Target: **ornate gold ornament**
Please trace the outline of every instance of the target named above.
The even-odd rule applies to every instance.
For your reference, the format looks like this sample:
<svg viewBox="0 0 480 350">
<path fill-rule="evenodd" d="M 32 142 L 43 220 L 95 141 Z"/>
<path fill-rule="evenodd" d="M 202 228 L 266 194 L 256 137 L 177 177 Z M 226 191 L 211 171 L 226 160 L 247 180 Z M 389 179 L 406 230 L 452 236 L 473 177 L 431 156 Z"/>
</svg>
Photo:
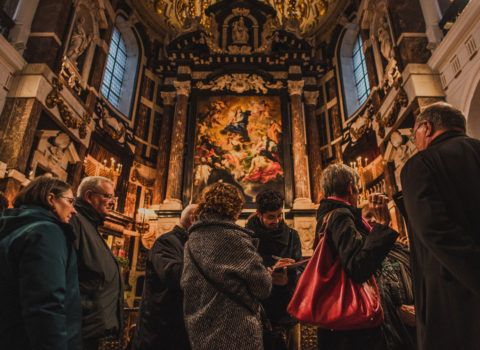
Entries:
<svg viewBox="0 0 480 350">
<path fill-rule="evenodd" d="M 63 98 L 60 94 L 60 92 L 63 88 L 63 84 L 56 78 L 52 78 L 52 85 L 53 89 L 47 96 L 45 102 L 48 108 L 58 107 L 59 112 L 63 122 L 68 127 L 74 129 L 78 129 L 80 139 L 84 139 L 87 135 L 87 128 L 91 121 L 92 117 L 90 113 L 84 111 L 82 118 L 78 119 L 74 117 L 72 112 L 66 104 Z"/>
<path fill-rule="evenodd" d="M 183 31 L 192 26 L 192 21 L 208 30 L 212 24 L 212 19 L 205 15 L 205 9 L 221 0 L 146 0 L 156 13 L 160 15 L 162 19 L 168 27 L 178 31 Z M 305 33 L 315 29 L 317 25 L 321 21 L 321 17 L 327 13 L 329 8 L 336 0 L 259 0 L 274 8 L 276 12 L 276 18 L 281 26 L 291 26 L 292 20 L 296 22 L 300 32 Z"/>
<path fill-rule="evenodd" d="M 100 118 L 102 130 L 109 135 L 112 139 L 116 141 L 120 141 L 125 135 L 126 129 L 125 125 L 117 120 L 116 118 L 111 116 L 104 102 L 102 101 L 98 101 L 95 107 L 95 111 L 98 117 Z"/>
<path fill-rule="evenodd" d="M 373 106 L 370 102 L 366 107 L 365 111 L 361 117 L 359 117 L 355 123 L 353 123 L 349 130 L 350 135 L 353 143 L 357 141 L 371 128 L 373 116 L 376 113 Z M 355 126 L 359 126 L 356 129 Z"/>
<path fill-rule="evenodd" d="M 131 178 L 131 182 L 137 182 L 146 187 L 153 187 L 155 182 L 155 179 L 150 179 L 140 174 L 140 173 L 136 167 L 132 170 Z"/>
<path fill-rule="evenodd" d="M 197 82 L 195 87 L 199 89 L 209 89 L 213 91 L 228 90 L 240 93 L 250 90 L 256 90 L 254 92 L 266 94 L 269 89 L 280 89 L 284 87 L 283 83 L 280 80 L 275 83 L 267 83 L 261 76 L 254 74 L 237 73 L 229 75 L 229 74 L 221 76 L 209 83 Z"/>
<path fill-rule="evenodd" d="M 392 107 L 390 111 L 386 115 L 382 117 L 379 112 L 375 119 L 378 124 L 378 134 L 381 138 L 385 138 L 385 127 L 392 127 L 397 119 L 400 111 L 402 107 L 406 107 L 408 104 L 408 96 L 403 88 L 399 88 L 399 90 L 395 99 Z"/>
</svg>

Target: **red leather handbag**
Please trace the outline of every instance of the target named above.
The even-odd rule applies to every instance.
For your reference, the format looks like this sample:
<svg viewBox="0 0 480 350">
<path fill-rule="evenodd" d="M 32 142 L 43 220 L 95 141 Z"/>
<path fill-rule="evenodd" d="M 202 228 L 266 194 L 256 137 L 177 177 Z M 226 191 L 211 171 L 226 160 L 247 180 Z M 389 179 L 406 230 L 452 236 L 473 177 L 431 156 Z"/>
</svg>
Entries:
<svg viewBox="0 0 480 350">
<path fill-rule="evenodd" d="M 295 318 L 302 322 L 322 328 L 336 330 L 350 330 L 372 328 L 380 325 L 383 321 L 383 315 L 378 288 L 374 276 L 364 283 L 355 283 L 345 274 L 338 257 L 333 261 L 330 249 L 325 239 L 326 227 L 332 211 L 325 218 L 322 229 L 323 233 L 311 259 L 300 278 L 293 296 L 287 308 L 288 312 Z"/>
</svg>

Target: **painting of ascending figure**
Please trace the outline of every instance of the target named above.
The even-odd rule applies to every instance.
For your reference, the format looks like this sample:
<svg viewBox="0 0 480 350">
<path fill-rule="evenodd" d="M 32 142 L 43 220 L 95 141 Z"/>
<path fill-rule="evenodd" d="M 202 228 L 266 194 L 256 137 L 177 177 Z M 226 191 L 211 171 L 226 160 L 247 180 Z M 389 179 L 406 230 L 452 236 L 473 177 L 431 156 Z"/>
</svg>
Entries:
<svg viewBox="0 0 480 350">
<path fill-rule="evenodd" d="M 253 202 L 256 195 L 261 189 L 270 188 L 284 193 L 284 171 L 283 164 L 281 102 L 279 96 L 211 96 L 206 98 L 202 97 L 198 99 L 197 108 L 194 152 L 193 183 L 193 201 L 197 199 L 203 188 L 210 184 L 220 180 L 226 182 L 231 183 L 241 189 L 247 202 Z"/>
</svg>

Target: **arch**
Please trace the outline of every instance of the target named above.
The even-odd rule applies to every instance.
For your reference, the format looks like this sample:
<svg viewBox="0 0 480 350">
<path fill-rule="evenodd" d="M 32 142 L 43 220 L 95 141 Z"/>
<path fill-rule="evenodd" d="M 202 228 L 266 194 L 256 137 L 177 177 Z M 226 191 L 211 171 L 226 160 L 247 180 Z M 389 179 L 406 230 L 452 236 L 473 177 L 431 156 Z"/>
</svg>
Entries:
<svg viewBox="0 0 480 350">
<path fill-rule="evenodd" d="M 465 106 L 464 110 L 466 115 L 467 123 L 467 131 L 470 136 L 475 138 L 480 139 L 480 75 L 476 80 L 476 87 L 470 91 L 474 91 L 473 92 L 470 99 L 468 104 Z"/>
<path fill-rule="evenodd" d="M 359 26 L 355 23 L 348 23 L 345 27 L 344 31 L 340 37 L 340 44 L 338 48 L 337 56 L 339 61 L 340 75 L 341 84 L 343 96 L 343 103 L 345 119 L 349 119 L 366 101 L 370 92 L 369 86 L 367 91 L 365 96 L 359 96 L 357 89 L 349 88 L 353 86 L 356 87 L 357 83 L 355 76 L 354 63 L 354 57 L 353 55 L 355 46 L 359 37 Z M 363 56 L 363 51 L 360 50 L 361 55 Z"/>
<path fill-rule="evenodd" d="M 139 41 L 132 25 L 129 21 L 122 16 L 117 16 L 115 24 L 114 34 L 112 36 L 112 40 L 117 29 L 120 38 L 117 43 L 123 47 L 121 51 L 125 50 L 125 60 L 121 65 L 123 69 L 121 76 L 121 86 L 118 95 L 118 100 L 106 96 L 112 87 L 111 69 L 113 69 L 108 63 L 111 59 L 115 61 L 117 59 L 113 55 L 112 49 L 118 49 L 112 45 L 112 41 L 110 42 L 109 58 L 105 69 L 102 84 L 102 93 L 111 105 L 124 116 L 129 119 L 131 118 L 131 112 L 133 108 L 133 103 L 137 85 L 137 79 L 138 71 L 141 55 Z"/>
</svg>

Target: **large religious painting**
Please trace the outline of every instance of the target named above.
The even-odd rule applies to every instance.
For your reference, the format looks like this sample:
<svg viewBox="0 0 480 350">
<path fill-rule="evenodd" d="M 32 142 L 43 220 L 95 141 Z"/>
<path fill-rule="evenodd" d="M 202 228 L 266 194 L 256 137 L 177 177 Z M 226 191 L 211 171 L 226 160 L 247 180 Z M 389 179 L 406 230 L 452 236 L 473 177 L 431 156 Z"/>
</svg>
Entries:
<svg viewBox="0 0 480 350">
<path fill-rule="evenodd" d="M 203 188 L 212 183 L 219 181 L 235 184 L 243 193 L 247 202 L 253 202 L 257 193 L 262 190 L 267 188 L 276 190 L 283 194 L 285 186 L 284 165 L 283 157 L 281 103 L 279 96 L 229 96 L 219 96 L 199 97 L 196 110 L 195 136 L 193 154 L 193 178 L 192 199 L 196 202 Z"/>
</svg>

